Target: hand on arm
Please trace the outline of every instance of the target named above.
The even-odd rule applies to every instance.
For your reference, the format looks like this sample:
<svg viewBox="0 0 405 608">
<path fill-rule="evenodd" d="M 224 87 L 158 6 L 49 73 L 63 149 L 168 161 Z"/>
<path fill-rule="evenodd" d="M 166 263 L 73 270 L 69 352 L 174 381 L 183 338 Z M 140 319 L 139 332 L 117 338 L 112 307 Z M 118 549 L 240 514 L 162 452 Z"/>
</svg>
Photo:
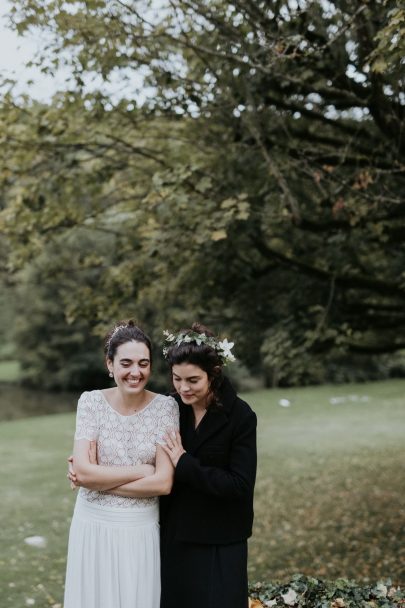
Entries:
<svg viewBox="0 0 405 608">
<path fill-rule="evenodd" d="M 167 433 L 164 438 L 165 444 L 160 445 L 164 451 L 169 457 L 174 467 L 176 467 L 179 459 L 185 453 L 185 449 L 183 448 L 180 434 L 178 430 L 174 430 Z"/>
<path fill-rule="evenodd" d="M 155 473 L 153 474 L 109 490 L 108 493 L 121 496 L 142 498 L 170 494 L 174 475 L 174 467 L 169 457 L 165 452 L 162 445 L 157 445 L 156 456 L 156 466 Z"/>
</svg>

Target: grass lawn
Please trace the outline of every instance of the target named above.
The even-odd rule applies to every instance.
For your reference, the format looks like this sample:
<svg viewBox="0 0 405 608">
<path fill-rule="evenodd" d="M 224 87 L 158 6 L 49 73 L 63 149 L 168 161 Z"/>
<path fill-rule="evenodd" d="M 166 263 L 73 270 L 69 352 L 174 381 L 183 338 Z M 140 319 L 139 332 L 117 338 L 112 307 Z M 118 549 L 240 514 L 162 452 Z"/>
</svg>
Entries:
<svg viewBox="0 0 405 608">
<path fill-rule="evenodd" d="M 404 540 L 405 512 L 404 439 L 405 435 L 404 380 L 377 383 L 334 387 L 329 386 L 253 392 L 245 396 L 258 414 L 259 466 L 256 496 L 256 516 L 254 536 L 250 543 L 250 580 L 288 579 L 296 572 L 334 579 L 339 576 L 373 581 L 390 576 L 397 583 L 404 583 L 405 544 Z M 72 413 L 47 416 L 0 423 L 0 454 L 2 465 L 0 572 L 1 608 L 21 608 L 27 605 L 45 607 L 61 605 L 68 528 L 74 500 L 66 480 L 65 458 L 71 447 L 74 422 Z M 47 538 L 46 548 L 31 547 L 24 543 L 24 538 L 36 535 Z M 279 399 L 289 399 L 290 407 L 279 406 Z"/>
<path fill-rule="evenodd" d="M 16 382 L 20 377 L 20 365 L 18 361 L 0 361 L 0 382 Z"/>
<path fill-rule="evenodd" d="M 375 580 L 391 576 L 394 582 L 405 584 L 405 381 L 390 381 L 377 383 L 257 392 L 248 396 L 258 415 L 259 467 L 256 495 L 255 533 L 250 546 L 250 579 L 283 579 L 296 572 L 327 578 L 348 577 L 360 581 Z M 290 399 L 291 407 L 281 407 L 278 401 L 283 398 Z"/>
</svg>

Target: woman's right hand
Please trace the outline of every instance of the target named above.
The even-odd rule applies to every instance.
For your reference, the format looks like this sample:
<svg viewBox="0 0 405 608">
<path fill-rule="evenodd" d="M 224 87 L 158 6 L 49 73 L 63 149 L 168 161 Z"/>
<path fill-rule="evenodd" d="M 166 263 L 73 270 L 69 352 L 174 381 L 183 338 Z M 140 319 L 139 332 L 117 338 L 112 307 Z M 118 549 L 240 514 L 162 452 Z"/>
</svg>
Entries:
<svg viewBox="0 0 405 608">
<path fill-rule="evenodd" d="M 75 490 L 77 486 L 76 483 L 77 481 L 75 473 L 73 466 L 73 455 L 68 456 L 68 472 L 67 476 L 70 482 L 70 486 L 72 490 Z"/>
</svg>

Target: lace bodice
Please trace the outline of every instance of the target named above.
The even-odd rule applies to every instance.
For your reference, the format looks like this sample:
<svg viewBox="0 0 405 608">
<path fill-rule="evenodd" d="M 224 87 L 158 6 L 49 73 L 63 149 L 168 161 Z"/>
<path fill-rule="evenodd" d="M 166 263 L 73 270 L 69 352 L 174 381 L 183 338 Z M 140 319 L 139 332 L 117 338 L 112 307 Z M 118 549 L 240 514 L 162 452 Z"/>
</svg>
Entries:
<svg viewBox="0 0 405 608">
<path fill-rule="evenodd" d="M 169 429 L 179 429 L 179 418 L 178 405 L 172 397 L 157 394 L 147 406 L 139 412 L 128 416 L 123 415 L 113 409 L 99 389 L 81 394 L 77 410 L 75 439 L 97 440 L 98 460 L 100 465 L 113 466 L 124 466 L 142 464 L 155 464 L 156 444 L 162 441 L 165 434 Z M 94 503 L 106 506 L 136 508 L 142 508 L 152 505 L 158 501 L 158 497 L 148 498 L 131 498 L 112 495 L 97 491 L 80 488 L 80 495 L 87 500 Z"/>
</svg>

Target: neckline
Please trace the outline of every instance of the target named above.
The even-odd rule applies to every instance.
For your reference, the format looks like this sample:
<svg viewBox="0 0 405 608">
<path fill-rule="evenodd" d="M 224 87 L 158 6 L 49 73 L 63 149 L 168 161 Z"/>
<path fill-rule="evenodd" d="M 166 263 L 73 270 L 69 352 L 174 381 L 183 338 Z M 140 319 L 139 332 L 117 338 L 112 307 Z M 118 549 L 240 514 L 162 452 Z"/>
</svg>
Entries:
<svg viewBox="0 0 405 608">
<path fill-rule="evenodd" d="M 113 407 L 107 399 L 102 390 L 103 389 L 98 389 L 98 392 L 101 394 L 104 401 L 111 410 L 112 410 L 118 415 L 124 418 L 130 418 L 134 416 L 136 416 L 144 412 L 155 400 L 159 395 L 158 393 L 140 410 L 131 414 L 125 415 L 127 414 L 122 414 Z"/>
</svg>

